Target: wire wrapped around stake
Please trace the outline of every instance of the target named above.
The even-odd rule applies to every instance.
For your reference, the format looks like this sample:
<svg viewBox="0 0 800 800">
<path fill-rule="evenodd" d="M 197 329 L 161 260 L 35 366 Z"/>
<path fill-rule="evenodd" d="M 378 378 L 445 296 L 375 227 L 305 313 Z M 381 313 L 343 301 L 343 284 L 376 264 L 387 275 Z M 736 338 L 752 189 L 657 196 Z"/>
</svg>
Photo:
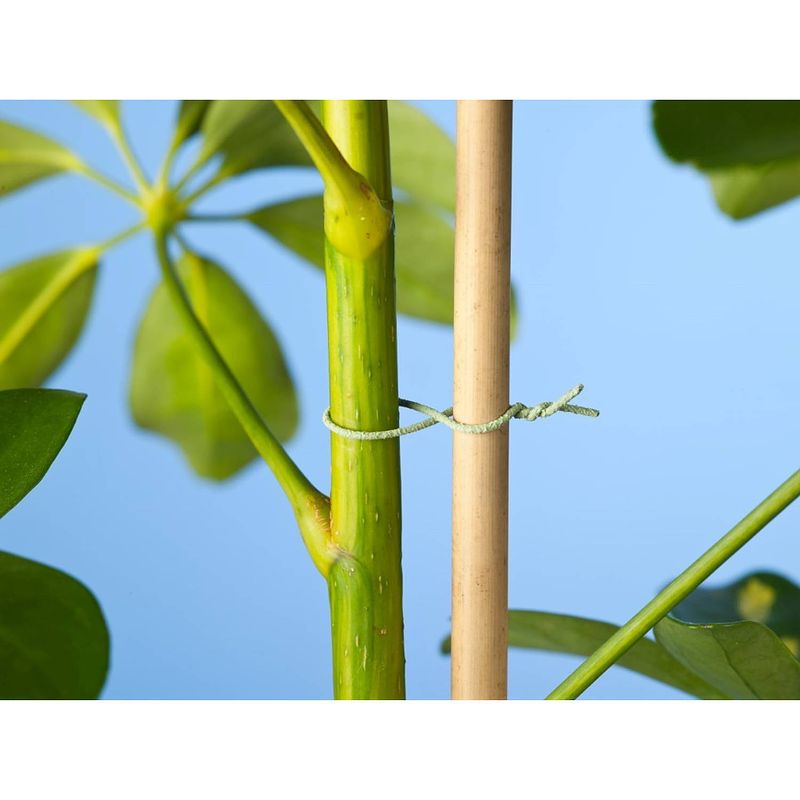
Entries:
<svg viewBox="0 0 800 800">
<path fill-rule="evenodd" d="M 520 419 L 530 421 L 551 416 L 559 412 L 563 412 L 592 417 L 598 417 L 600 412 L 596 409 L 570 404 L 570 401 L 580 394 L 585 387 L 579 383 L 554 402 L 542 402 L 533 406 L 517 403 L 510 406 L 502 415 L 486 423 L 476 424 L 462 423 L 454 419 L 452 407 L 440 411 L 423 404 L 400 398 L 399 405 L 426 415 L 428 419 L 406 426 L 384 431 L 362 431 L 341 427 L 330 418 L 330 407 L 326 409 L 322 418 L 326 428 L 343 437 L 356 440 L 387 440 L 413 433 L 440 423 L 455 431 L 466 433 L 480 434 L 494 431 L 509 423 L 511 419 Z"/>
</svg>

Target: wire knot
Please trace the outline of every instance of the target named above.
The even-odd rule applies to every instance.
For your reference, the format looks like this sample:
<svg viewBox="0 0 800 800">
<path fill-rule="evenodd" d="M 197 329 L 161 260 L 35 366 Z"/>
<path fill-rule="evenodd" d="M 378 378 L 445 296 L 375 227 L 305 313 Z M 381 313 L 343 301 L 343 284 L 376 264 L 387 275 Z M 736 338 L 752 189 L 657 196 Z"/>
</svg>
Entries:
<svg viewBox="0 0 800 800">
<path fill-rule="evenodd" d="M 457 421 L 453 416 L 453 407 L 440 411 L 420 403 L 400 398 L 399 405 L 426 415 L 427 419 L 410 425 L 382 431 L 358 431 L 340 426 L 331 419 L 329 407 L 323 414 L 323 422 L 328 429 L 337 434 L 349 439 L 370 441 L 392 439 L 422 430 L 440 423 L 457 432 L 476 434 L 488 433 L 497 430 L 508 423 L 512 418 L 530 421 L 551 416 L 560 411 L 584 416 L 597 417 L 600 413 L 595 409 L 571 404 L 570 401 L 582 392 L 585 387 L 579 383 L 554 402 L 542 402 L 533 406 L 517 403 L 511 406 L 501 415 L 487 423 L 469 424 Z"/>
</svg>

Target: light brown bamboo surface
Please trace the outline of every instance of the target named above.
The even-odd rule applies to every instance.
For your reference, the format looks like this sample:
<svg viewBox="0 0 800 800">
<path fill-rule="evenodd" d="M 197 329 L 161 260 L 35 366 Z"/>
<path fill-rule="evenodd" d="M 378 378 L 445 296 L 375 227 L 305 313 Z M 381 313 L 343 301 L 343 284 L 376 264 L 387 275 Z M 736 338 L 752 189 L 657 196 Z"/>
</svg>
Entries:
<svg viewBox="0 0 800 800">
<path fill-rule="evenodd" d="M 509 330 L 512 101 L 458 101 L 454 313 L 454 418 L 465 423 L 486 423 L 503 413 L 509 405 Z M 488 434 L 454 433 L 453 454 L 452 649 L 451 674 L 452 699 L 505 699 L 507 695 L 508 541 L 508 425 Z"/>
</svg>

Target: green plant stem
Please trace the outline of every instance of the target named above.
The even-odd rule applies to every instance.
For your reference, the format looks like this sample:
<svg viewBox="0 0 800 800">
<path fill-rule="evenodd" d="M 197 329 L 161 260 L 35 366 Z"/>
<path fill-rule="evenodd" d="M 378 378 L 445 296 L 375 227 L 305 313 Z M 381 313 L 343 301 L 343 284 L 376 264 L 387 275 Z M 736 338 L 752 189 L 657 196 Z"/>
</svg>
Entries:
<svg viewBox="0 0 800 800">
<path fill-rule="evenodd" d="M 183 204 L 187 207 L 191 205 L 216 186 L 225 180 L 225 173 L 218 172 L 208 179 L 208 180 L 182 200 Z M 176 191 L 181 188 L 181 184 L 177 184 Z"/>
<path fill-rule="evenodd" d="M 765 499 L 646 605 L 601 646 L 545 699 L 560 700 L 575 699 L 662 619 L 674 607 L 686 597 L 800 495 L 800 470 L 798 470 Z"/>
<path fill-rule="evenodd" d="M 118 195 L 138 208 L 140 208 L 140 201 L 137 196 L 122 186 L 98 171 L 86 164 L 82 164 L 75 170 L 80 174 L 94 181 Z"/>
<path fill-rule="evenodd" d="M 116 234 L 101 242 L 97 246 L 98 250 L 105 252 L 113 248 L 140 232 L 146 228 L 146 221 L 142 221 Z"/>
<path fill-rule="evenodd" d="M 114 123 L 108 127 L 112 139 L 115 143 L 140 193 L 146 193 L 149 188 L 149 183 L 145 175 L 141 165 L 133 152 L 124 129 L 121 124 Z"/>
<path fill-rule="evenodd" d="M 188 222 L 243 222 L 247 220 L 248 212 L 241 212 L 237 213 L 202 213 L 196 214 L 192 213 L 187 215 L 183 221 Z"/>
<path fill-rule="evenodd" d="M 397 441 L 353 441 L 334 434 L 331 438 L 331 537 L 342 554 L 328 576 L 333 646 L 334 697 L 341 699 L 402 699 L 405 695 L 402 592 L 400 557 L 400 453 Z M 393 237 L 388 235 L 371 256 L 362 259 L 345 256 L 325 239 L 325 265 L 328 311 L 328 348 L 331 418 L 342 426 L 364 430 L 384 430 L 398 425 L 397 350 Z M 385 101 L 324 101 L 323 110 L 324 126 L 350 166 L 369 181 L 386 208 L 392 208 L 388 121 Z M 329 214 L 330 194 L 326 185 L 324 213 Z M 339 213 L 341 197 L 332 198 Z"/>
<path fill-rule="evenodd" d="M 230 369 L 195 312 L 176 271 L 168 250 L 167 231 L 156 231 L 156 248 L 163 278 L 174 304 L 198 350 L 213 373 L 219 389 L 256 449 L 274 474 L 290 502 L 296 516 L 302 537 L 316 566 L 327 577 L 335 556 L 329 534 L 329 499 L 316 489 L 287 453 L 272 433 Z"/>
</svg>

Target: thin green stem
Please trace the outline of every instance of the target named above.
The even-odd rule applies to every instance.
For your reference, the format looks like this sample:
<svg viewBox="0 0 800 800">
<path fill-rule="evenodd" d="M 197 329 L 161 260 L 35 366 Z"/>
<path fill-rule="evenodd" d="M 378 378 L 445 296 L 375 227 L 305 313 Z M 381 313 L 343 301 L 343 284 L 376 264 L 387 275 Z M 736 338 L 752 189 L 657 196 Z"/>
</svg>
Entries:
<svg viewBox="0 0 800 800">
<path fill-rule="evenodd" d="M 225 174 L 218 172 L 210 178 L 198 188 L 181 201 L 187 207 L 195 202 L 225 179 Z M 181 188 L 182 184 L 178 184 L 175 190 L 176 192 Z"/>
<path fill-rule="evenodd" d="M 577 697 L 608 669 L 667 614 L 800 495 L 800 470 L 798 470 L 757 506 L 625 624 L 585 661 L 546 698 L 554 700 L 569 700 Z"/>
<path fill-rule="evenodd" d="M 147 227 L 145 220 L 140 222 L 110 237 L 97 245 L 97 247 L 100 251 L 105 252 L 120 244 L 141 231 Z"/>
<path fill-rule="evenodd" d="M 140 209 L 140 201 L 137 196 L 116 182 L 87 164 L 82 163 L 75 168 L 78 173 L 94 181 L 115 193 Z"/>
<path fill-rule="evenodd" d="M 329 535 L 329 499 L 316 489 L 287 453 L 264 421 L 217 348 L 195 311 L 178 275 L 169 253 L 166 230 L 156 231 L 156 248 L 164 282 L 192 340 L 212 372 L 221 392 L 256 449 L 275 476 L 293 507 L 304 541 L 316 566 L 327 576 L 333 562 L 334 554 Z"/>
<path fill-rule="evenodd" d="M 197 214 L 193 213 L 186 216 L 183 221 L 188 222 L 241 222 L 247 219 L 248 212 L 242 212 L 238 213 L 226 213 L 212 214 L 201 213 Z"/>
<path fill-rule="evenodd" d="M 149 183 L 139 162 L 132 149 L 123 126 L 115 121 L 114 124 L 109 124 L 108 129 L 112 139 L 116 145 L 140 193 L 144 194 L 149 190 Z"/>
</svg>

